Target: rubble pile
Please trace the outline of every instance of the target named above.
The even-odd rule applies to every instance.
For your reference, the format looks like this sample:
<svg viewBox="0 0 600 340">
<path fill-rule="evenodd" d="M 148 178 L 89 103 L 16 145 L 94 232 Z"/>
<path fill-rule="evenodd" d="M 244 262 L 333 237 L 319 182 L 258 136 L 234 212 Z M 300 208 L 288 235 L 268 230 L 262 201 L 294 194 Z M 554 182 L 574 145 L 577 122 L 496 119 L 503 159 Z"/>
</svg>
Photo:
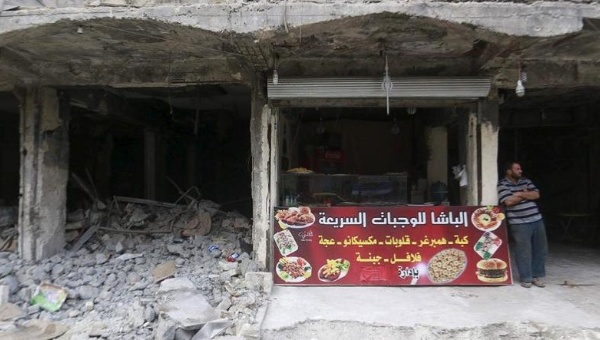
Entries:
<svg viewBox="0 0 600 340">
<path fill-rule="evenodd" d="M 68 251 L 36 263 L 27 262 L 12 252 L 0 252 L 0 339 L 85 339 L 94 338 L 117 339 L 211 339 L 222 335 L 247 339 L 257 338 L 272 283 L 271 273 L 259 272 L 259 266 L 252 258 L 249 220 L 238 213 L 226 213 L 219 210 L 219 206 L 209 201 L 193 201 L 184 205 L 116 197 L 111 204 L 69 214 L 67 229 Z"/>
</svg>

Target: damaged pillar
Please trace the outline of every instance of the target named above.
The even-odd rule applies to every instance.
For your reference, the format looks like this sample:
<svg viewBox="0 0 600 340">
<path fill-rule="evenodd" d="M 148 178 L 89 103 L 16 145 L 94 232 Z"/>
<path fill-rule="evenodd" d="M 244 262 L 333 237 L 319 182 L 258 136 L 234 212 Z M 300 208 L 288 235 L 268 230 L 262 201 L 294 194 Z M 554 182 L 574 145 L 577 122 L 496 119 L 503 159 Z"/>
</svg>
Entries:
<svg viewBox="0 0 600 340">
<path fill-rule="evenodd" d="M 155 130 L 147 128 L 144 131 L 144 195 L 146 199 L 157 200 L 157 189 L 156 185 L 157 181 L 156 167 L 157 161 L 156 157 L 157 141 L 157 135 Z"/>
<path fill-rule="evenodd" d="M 479 100 L 477 110 L 472 110 L 468 118 L 467 151 L 468 199 L 467 205 L 482 205 L 497 204 L 497 195 L 496 186 L 498 179 L 498 149 L 499 123 L 498 102 L 489 100 Z"/>
<path fill-rule="evenodd" d="M 467 189 L 467 205 L 472 206 L 478 205 L 479 199 L 479 182 L 478 173 L 479 169 L 478 136 L 478 114 L 475 108 L 469 112 L 467 120 L 467 131 L 466 152 L 467 150 L 466 159 L 466 167 L 468 184 Z"/>
<path fill-rule="evenodd" d="M 69 170 L 69 102 L 67 98 L 60 100 L 55 90 L 48 88 L 29 88 L 15 92 L 20 102 L 20 148 L 21 154 L 19 216 L 19 254 L 27 260 L 38 260 L 49 257 L 61 251 L 64 246 L 64 229 L 66 218 L 67 187 Z"/>
<path fill-rule="evenodd" d="M 269 121 L 271 109 L 268 105 L 264 89 L 264 79 L 257 75 L 252 88 L 251 118 L 250 123 L 251 148 L 252 162 L 252 190 L 253 212 L 253 227 L 252 231 L 253 247 L 255 254 L 255 259 L 261 268 L 267 268 L 267 263 L 268 253 L 270 224 L 269 183 L 269 140 L 268 136 L 269 128 Z"/>
<path fill-rule="evenodd" d="M 166 160 L 165 156 L 166 152 L 161 131 L 153 128 L 144 128 L 144 195 L 146 199 L 159 200 L 164 200 L 166 172 Z"/>
<path fill-rule="evenodd" d="M 481 179 L 481 190 L 480 205 L 490 205 L 498 203 L 497 195 L 498 167 L 499 128 L 499 105 L 497 101 L 487 100 L 480 101 L 480 112 L 479 131 L 481 147 L 480 159 L 481 169 L 480 173 Z"/>
</svg>

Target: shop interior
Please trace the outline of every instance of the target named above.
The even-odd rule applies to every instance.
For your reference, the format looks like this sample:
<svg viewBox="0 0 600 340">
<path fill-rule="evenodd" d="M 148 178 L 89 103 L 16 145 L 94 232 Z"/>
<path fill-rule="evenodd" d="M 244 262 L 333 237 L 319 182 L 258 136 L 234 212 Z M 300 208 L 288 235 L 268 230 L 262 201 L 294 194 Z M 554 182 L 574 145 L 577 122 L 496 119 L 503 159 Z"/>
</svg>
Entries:
<svg viewBox="0 0 600 340">
<path fill-rule="evenodd" d="M 280 163 L 281 169 L 280 204 L 284 206 L 303 204 L 314 206 L 365 205 L 392 205 L 415 204 L 424 205 L 449 204 L 460 205 L 461 196 L 458 183 L 449 183 L 453 178 L 451 171 L 452 166 L 463 164 L 466 156 L 459 152 L 460 135 L 462 131 L 459 122 L 466 117 L 467 109 L 458 107 L 446 108 L 410 107 L 391 108 L 388 115 L 385 107 L 319 108 L 305 108 L 283 109 L 280 116 Z M 436 133 L 436 129 L 444 133 Z"/>
</svg>

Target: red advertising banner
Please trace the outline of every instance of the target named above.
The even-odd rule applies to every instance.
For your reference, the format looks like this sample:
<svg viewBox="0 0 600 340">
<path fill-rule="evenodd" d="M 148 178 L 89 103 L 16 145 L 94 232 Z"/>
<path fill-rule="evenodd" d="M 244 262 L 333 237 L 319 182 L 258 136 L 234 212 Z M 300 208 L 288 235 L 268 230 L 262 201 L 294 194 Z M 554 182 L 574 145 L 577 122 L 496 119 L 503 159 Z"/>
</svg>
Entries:
<svg viewBox="0 0 600 340">
<path fill-rule="evenodd" d="M 495 206 L 479 207 L 451 206 L 313 207 L 275 208 L 275 225 L 273 237 L 275 283 L 291 285 L 377 285 L 384 286 L 407 285 L 508 285 L 513 283 L 509 258 L 507 231 L 503 213 Z"/>
</svg>

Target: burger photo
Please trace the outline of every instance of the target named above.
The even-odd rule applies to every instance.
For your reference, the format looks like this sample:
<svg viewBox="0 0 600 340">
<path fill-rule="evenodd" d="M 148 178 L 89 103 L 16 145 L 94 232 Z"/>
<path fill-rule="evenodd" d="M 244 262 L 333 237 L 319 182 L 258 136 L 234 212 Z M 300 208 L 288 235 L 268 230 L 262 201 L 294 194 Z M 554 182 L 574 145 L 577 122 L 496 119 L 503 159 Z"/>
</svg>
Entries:
<svg viewBox="0 0 600 340">
<path fill-rule="evenodd" d="M 491 283 L 498 282 L 503 282 L 508 279 L 507 272 L 507 263 L 501 259 L 495 258 L 491 258 L 487 260 L 482 260 L 477 263 L 477 276 L 480 281 L 485 282 Z"/>
</svg>

